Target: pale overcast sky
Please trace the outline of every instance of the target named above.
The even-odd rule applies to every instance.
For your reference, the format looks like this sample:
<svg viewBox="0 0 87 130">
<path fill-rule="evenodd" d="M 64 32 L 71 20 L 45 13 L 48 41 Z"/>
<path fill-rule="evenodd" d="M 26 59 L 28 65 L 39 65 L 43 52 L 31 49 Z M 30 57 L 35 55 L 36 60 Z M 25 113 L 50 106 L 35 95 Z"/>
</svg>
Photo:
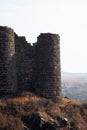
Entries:
<svg viewBox="0 0 87 130">
<path fill-rule="evenodd" d="M 17 34 L 20 35 L 26 36 L 27 41 L 32 43 L 36 41 L 36 37 L 41 33 L 49 32 L 59 34 L 61 39 L 61 62 L 62 68 L 61 66 L 62 71 L 73 72 L 83 72 L 87 73 L 87 58 L 86 60 L 87 52 L 87 0 L 0 0 L 0 25 L 3 26 L 7 26 L 12 27 Z"/>
</svg>

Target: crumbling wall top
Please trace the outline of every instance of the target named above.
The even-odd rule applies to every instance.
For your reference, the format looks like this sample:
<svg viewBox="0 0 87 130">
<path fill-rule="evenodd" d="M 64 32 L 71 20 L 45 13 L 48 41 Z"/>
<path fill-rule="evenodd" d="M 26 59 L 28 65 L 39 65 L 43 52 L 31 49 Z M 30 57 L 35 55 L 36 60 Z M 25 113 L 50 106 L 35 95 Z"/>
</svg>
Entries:
<svg viewBox="0 0 87 130">
<path fill-rule="evenodd" d="M 15 31 L 11 28 L 6 26 L 0 26 L 0 32 L 11 33 L 13 33 Z"/>
<path fill-rule="evenodd" d="M 50 44 L 48 45 L 52 44 L 56 43 L 56 44 L 60 43 L 58 41 L 60 40 L 60 36 L 58 34 L 46 33 L 42 33 L 37 37 L 37 41 L 36 45 L 43 44 L 44 45 L 48 43 Z M 53 41 L 53 42 L 52 43 L 52 41 Z"/>
</svg>

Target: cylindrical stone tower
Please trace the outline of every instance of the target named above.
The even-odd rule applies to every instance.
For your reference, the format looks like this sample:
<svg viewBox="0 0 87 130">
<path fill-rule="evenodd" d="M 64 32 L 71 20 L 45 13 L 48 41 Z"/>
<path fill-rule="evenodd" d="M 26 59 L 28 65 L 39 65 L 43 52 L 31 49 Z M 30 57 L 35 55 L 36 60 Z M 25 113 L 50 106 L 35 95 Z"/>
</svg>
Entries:
<svg viewBox="0 0 87 130">
<path fill-rule="evenodd" d="M 49 98 L 47 99 L 51 99 L 55 102 L 59 102 L 60 101 L 62 97 L 61 90 L 61 80 L 60 63 L 60 39 L 59 35 L 55 34 L 45 33 L 47 34 L 41 34 L 38 38 L 38 40 L 36 44 L 35 45 L 35 53 L 36 51 L 35 58 L 35 65 L 34 69 L 35 75 L 35 83 L 36 89 L 35 87 L 36 94 L 37 94 L 42 97 Z"/>
<path fill-rule="evenodd" d="M 12 93 L 12 92 L 14 93 L 16 91 L 17 87 L 16 77 L 16 73 L 15 58 L 15 49 L 14 36 L 14 32 L 11 28 L 5 27 L 1 27 L 0 25 L 0 93 Z"/>
</svg>

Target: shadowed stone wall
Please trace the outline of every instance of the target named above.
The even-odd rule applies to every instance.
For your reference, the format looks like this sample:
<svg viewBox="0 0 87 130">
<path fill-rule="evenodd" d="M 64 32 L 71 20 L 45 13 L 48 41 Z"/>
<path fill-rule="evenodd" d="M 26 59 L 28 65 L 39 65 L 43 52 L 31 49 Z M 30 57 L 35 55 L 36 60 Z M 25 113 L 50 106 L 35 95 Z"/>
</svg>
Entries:
<svg viewBox="0 0 87 130">
<path fill-rule="evenodd" d="M 15 47 L 14 36 L 14 32 L 11 28 L 5 27 L 1 27 L 0 25 L 0 92 L 2 93 L 9 92 L 7 93 L 14 92 L 17 90 L 16 74 L 15 58 Z"/>
<path fill-rule="evenodd" d="M 25 90 L 29 90 L 31 86 L 32 78 L 32 73 L 33 69 L 32 71 L 33 67 L 32 68 L 33 64 L 33 46 L 31 46 L 31 44 L 26 41 L 25 37 L 18 37 L 15 33 L 15 39 L 16 53 L 16 63 L 17 69 L 16 67 L 17 71 L 17 76 L 18 86 L 18 90 L 22 91 Z"/>
</svg>

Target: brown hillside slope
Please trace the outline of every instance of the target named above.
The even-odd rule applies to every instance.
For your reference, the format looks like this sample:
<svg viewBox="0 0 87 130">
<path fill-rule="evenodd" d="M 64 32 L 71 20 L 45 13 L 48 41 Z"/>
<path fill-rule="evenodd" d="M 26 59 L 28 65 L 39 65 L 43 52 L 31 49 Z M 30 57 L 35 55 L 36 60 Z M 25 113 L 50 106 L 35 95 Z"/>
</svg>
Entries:
<svg viewBox="0 0 87 130">
<path fill-rule="evenodd" d="M 39 97 L 31 93 L 23 93 L 18 97 L 7 99 L 8 100 L 2 99 L 0 101 L 0 130 L 29 130 L 27 129 L 34 130 L 87 130 L 87 111 L 86 107 L 85 110 L 82 105 L 77 102 L 76 101 L 65 98 L 63 98 L 61 103 L 60 104 L 54 103 L 50 100 L 49 100 L 42 98 Z"/>
</svg>

